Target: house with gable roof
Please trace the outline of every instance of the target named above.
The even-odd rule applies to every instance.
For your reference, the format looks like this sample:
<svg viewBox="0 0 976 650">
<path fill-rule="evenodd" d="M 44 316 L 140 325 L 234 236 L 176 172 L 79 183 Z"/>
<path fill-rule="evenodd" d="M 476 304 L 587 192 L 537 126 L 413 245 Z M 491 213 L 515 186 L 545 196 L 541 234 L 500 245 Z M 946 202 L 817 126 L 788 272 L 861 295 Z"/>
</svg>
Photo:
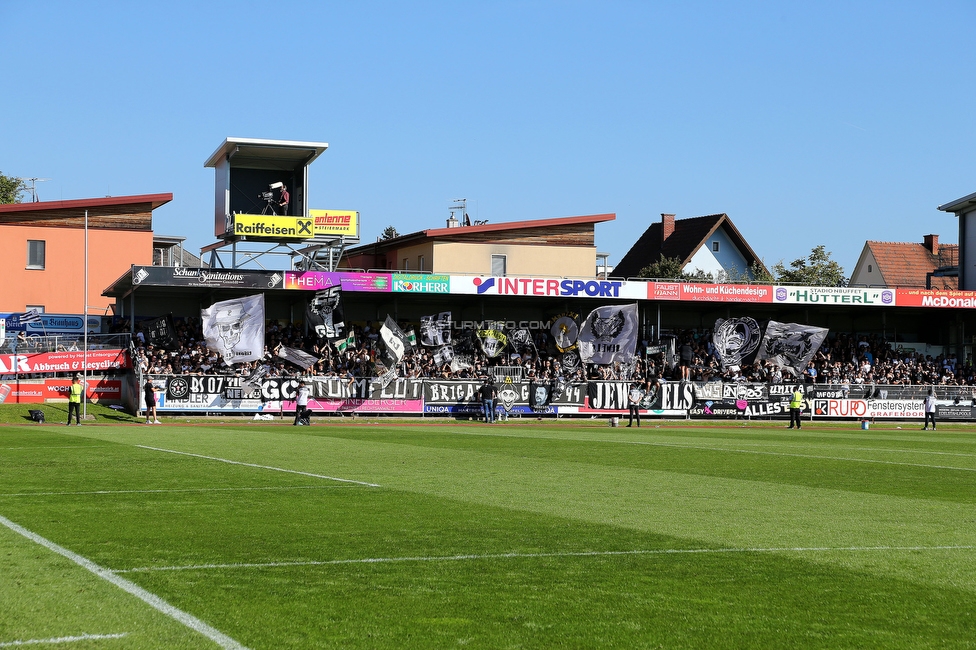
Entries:
<svg viewBox="0 0 976 650">
<path fill-rule="evenodd" d="M 594 277 L 597 269 L 597 251 L 595 243 L 595 224 L 615 220 L 615 214 L 594 215 L 468 225 L 451 216 L 445 228 L 428 229 L 346 249 L 339 265 L 340 269 L 358 268 L 372 270 L 450 274 Z"/>
<path fill-rule="evenodd" d="M 754 263 L 765 269 L 763 262 L 744 239 L 726 213 L 677 220 L 674 214 L 662 214 L 661 222 L 651 224 L 615 267 L 612 273 L 614 277 L 637 277 L 642 269 L 649 265 L 660 261 L 662 257 L 679 259 L 683 270 L 690 272 L 701 270 L 718 280 L 728 274 L 745 274 Z"/>
<path fill-rule="evenodd" d="M 958 288 L 958 270 L 959 248 L 957 244 L 940 244 L 938 234 L 924 235 L 922 243 L 866 241 L 849 281 L 850 286 L 918 288 L 954 290 Z"/>
</svg>

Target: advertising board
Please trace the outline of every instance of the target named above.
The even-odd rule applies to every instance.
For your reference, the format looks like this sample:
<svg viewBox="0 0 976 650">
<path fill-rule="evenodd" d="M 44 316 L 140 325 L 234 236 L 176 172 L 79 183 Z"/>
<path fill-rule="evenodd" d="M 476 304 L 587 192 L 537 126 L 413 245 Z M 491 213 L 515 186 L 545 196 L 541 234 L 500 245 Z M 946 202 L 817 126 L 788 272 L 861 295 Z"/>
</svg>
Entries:
<svg viewBox="0 0 976 650">
<path fill-rule="evenodd" d="M 302 240 L 314 238 L 314 220 L 308 217 L 240 214 L 234 214 L 233 219 L 233 234 L 238 237 L 256 240 L 278 241 L 283 240 Z"/>
<path fill-rule="evenodd" d="M 282 289 L 283 273 L 279 271 L 227 270 L 204 268 L 143 266 L 132 266 L 132 285 L 173 286 L 244 289 Z"/>
<path fill-rule="evenodd" d="M 759 303 L 773 303 L 773 287 L 768 285 L 688 283 L 647 282 L 647 289 L 646 298 L 652 300 L 704 301 L 713 302 Z"/>
<path fill-rule="evenodd" d="M 524 296 L 533 297 L 567 297 L 609 299 L 629 299 L 638 300 L 647 298 L 646 283 L 630 281 L 540 277 L 498 276 L 451 276 L 450 284 L 452 293 L 474 295 Z"/>
<path fill-rule="evenodd" d="M 0 386 L 7 387 L 5 403 L 41 403 L 60 399 L 67 400 L 71 383 L 71 379 L 50 379 L 12 381 L 8 380 L 0 382 Z M 96 379 L 90 378 L 87 383 L 87 387 L 85 393 L 88 400 L 93 403 L 98 403 L 102 401 L 115 403 L 121 401 L 121 380 L 100 378 Z"/>
<path fill-rule="evenodd" d="M 338 210 L 309 209 L 309 215 L 313 220 L 313 228 L 315 237 L 332 238 L 342 237 L 348 242 L 354 243 L 359 241 L 359 215 L 358 211 Z"/>
<path fill-rule="evenodd" d="M 971 309 L 976 307 L 976 291 L 958 291 L 915 289 L 896 289 L 896 301 L 898 306 L 905 306 L 928 307 L 958 309 Z"/>
<path fill-rule="evenodd" d="M 0 374 L 81 372 L 86 371 L 123 369 L 132 368 L 131 360 L 127 351 L 118 349 L 108 350 L 88 350 L 87 354 L 81 351 L 48 352 L 32 354 L 8 354 L 0 355 Z"/>
<path fill-rule="evenodd" d="M 801 286 L 774 286 L 773 302 L 777 303 L 798 304 L 847 305 L 878 307 L 893 306 L 895 302 L 895 293 L 894 289 L 877 288 L 818 287 Z"/>
</svg>

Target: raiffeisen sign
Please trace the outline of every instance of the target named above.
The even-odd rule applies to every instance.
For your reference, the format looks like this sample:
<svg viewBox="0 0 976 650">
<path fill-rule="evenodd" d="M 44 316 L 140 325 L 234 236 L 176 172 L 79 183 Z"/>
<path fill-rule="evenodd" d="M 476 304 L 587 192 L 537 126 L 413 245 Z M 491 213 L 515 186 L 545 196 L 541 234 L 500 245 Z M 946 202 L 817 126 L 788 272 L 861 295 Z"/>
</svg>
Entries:
<svg viewBox="0 0 976 650">
<path fill-rule="evenodd" d="M 569 279 L 508 276 L 500 277 L 496 276 L 451 276 L 451 292 L 464 294 L 513 296 L 550 297 L 609 298 L 639 299 L 646 298 L 646 283 L 637 283 L 619 280 Z"/>
</svg>

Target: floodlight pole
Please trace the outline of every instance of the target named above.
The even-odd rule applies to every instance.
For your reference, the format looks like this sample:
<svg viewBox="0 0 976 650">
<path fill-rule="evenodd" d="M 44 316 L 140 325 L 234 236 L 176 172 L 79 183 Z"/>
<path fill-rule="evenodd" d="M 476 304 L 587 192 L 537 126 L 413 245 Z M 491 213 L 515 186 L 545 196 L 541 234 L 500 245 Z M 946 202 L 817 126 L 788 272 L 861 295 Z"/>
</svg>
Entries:
<svg viewBox="0 0 976 650">
<path fill-rule="evenodd" d="M 84 293 L 83 336 L 83 378 L 82 387 L 83 419 L 87 418 L 87 394 L 88 387 L 87 383 L 88 375 L 88 304 L 87 306 L 89 287 L 89 244 L 88 221 L 88 209 L 85 210 L 84 244 Z"/>
</svg>

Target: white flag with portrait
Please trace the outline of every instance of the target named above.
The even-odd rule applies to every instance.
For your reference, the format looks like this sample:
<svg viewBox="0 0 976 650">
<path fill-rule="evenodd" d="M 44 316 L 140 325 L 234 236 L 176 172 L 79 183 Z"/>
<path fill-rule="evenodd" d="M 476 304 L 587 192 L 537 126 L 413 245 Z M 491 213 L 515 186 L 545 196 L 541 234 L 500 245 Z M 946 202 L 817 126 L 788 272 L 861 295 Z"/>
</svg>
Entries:
<svg viewBox="0 0 976 650">
<path fill-rule="evenodd" d="M 201 311 L 204 338 L 208 348 L 219 353 L 227 365 L 260 360 L 264 354 L 265 336 L 265 307 L 263 294 L 217 302 L 210 307 Z"/>
</svg>

